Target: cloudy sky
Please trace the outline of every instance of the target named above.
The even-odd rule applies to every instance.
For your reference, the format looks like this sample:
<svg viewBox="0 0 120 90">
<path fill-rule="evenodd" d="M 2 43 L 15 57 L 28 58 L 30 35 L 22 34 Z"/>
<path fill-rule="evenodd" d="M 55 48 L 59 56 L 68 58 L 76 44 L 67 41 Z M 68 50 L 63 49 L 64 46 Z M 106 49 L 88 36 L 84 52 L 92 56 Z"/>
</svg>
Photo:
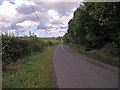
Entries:
<svg viewBox="0 0 120 90">
<path fill-rule="evenodd" d="M 67 32 L 68 24 L 69 21 L 73 16 L 74 11 L 79 7 L 79 3 L 77 2 L 32 2 L 35 0 L 29 1 L 31 0 L 1 0 L 0 3 L 0 24 L 1 30 L 3 34 L 6 32 L 11 35 L 12 34 L 14 33 L 14 35 L 19 36 L 29 35 L 29 31 L 30 31 L 39 37 L 53 37 L 62 36 Z"/>
</svg>

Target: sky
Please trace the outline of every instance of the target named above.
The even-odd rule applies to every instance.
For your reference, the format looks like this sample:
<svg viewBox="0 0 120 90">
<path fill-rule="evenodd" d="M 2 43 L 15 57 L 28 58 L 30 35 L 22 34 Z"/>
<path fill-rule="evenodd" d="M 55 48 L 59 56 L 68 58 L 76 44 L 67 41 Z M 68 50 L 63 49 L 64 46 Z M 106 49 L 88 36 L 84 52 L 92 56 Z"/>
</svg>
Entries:
<svg viewBox="0 0 120 90">
<path fill-rule="evenodd" d="M 33 33 L 39 37 L 55 37 L 62 36 L 66 33 L 68 28 L 68 24 L 69 20 L 73 18 L 74 11 L 78 8 L 80 3 L 76 2 L 34 2 L 34 0 L 1 0 L 0 3 L 0 30 L 4 35 L 6 31 L 9 35 L 22 36 L 29 36 L 29 32 L 30 30 L 33 35 Z"/>
</svg>

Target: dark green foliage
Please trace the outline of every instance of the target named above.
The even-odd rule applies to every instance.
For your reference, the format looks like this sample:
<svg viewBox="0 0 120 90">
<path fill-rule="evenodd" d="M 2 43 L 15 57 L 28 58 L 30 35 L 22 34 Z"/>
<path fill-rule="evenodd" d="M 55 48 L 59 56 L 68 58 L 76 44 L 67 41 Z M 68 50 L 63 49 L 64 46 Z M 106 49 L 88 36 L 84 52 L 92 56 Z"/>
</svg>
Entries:
<svg viewBox="0 0 120 90">
<path fill-rule="evenodd" d="M 109 44 L 111 43 L 106 44 L 104 48 L 103 49 L 104 51 L 113 56 L 118 56 L 118 52 L 119 54 L 118 50 L 118 46 L 113 42 L 114 43 Z"/>
<path fill-rule="evenodd" d="M 77 46 L 79 46 L 83 45 L 85 48 L 85 50 L 100 49 L 104 48 L 109 54 L 114 56 L 118 56 L 118 53 L 120 53 L 120 27 L 119 29 L 120 21 L 120 2 L 116 3 L 110 3 L 106 2 L 102 3 L 94 2 L 86 2 L 88 3 L 84 3 L 84 5 L 79 7 L 74 13 L 74 15 L 73 19 L 70 20 L 68 24 L 69 25 L 68 32 L 64 37 L 64 41 L 68 42 L 66 43 L 71 43 L 67 41 L 70 40 L 73 44 L 77 44 Z"/>
<path fill-rule="evenodd" d="M 33 52 L 40 52 L 45 49 L 45 48 L 53 45 L 54 44 L 50 41 L 46 41 L 46 42 L 43 40 L 39 38 L 35 37 L 31 37 L 25 38 L 26 37 L 21 38 L 15 37 L 8 37 L 7 35 L 3 35 L 2 40 L 2 57 L 3 69 L 5 69 L 7 65 L 8 65 L 13 62 L 15 62 L 21 58 L 22 58 L 29 55 Z"/>
<path fill-rule="evenodd" d="M 50 41 L 49 40 L 49 45 L 52 46 L 53 46 L 54 43 Z"/>
</svg>

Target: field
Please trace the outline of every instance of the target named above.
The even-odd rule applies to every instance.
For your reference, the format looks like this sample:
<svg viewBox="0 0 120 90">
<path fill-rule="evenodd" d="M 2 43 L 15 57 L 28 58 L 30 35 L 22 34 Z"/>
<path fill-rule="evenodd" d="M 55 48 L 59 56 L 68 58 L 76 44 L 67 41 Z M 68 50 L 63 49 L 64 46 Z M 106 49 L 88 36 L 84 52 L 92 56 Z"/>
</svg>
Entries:
<svg viewBox="0 0 120 90">
<path fill-rule="evenodd" d="M 58 38 L 39 38 L 42 40 L 46 40 L 44 41 L 48 40 L 55 43 L 58 43 L 58 40 L 55 40 Z"/>
</svg>

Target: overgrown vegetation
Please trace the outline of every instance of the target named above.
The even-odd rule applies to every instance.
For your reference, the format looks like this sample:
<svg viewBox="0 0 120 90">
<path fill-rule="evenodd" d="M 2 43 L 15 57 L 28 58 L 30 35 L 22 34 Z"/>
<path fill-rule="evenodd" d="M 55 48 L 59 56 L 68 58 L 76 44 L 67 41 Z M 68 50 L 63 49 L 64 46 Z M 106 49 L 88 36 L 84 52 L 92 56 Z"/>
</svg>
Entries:
<svg viewBox="0 0 120 90">
<path fill-rule="evenodd" d="M 23 38 L 15 37 L 10 37 L 6 35 L 3 35 L 2 38 L 2 67 L 3 71 L 7 70 L 8 69 L 8 65 L 12 63 L 16 62 L 22 58 L 26 56 L 30 56 L 32 54 L 30 53 L 37 52 L 41 52 L 46 48 L 54 45 L 54 43 L 52 41 L 48 40 L 43 40 L 39 38 L 35 37 L 21 37 Z"/>
<path fill-rule="evenodd" d="M 88 3 L 84 3 L 74 12 L 74 16 L 73 19 L 70 20 L 68 24 L 69 24 L 68 33 L 67 32 L 64 36 L 64 41 L 73 45 L 80 49 L 82 49 L 87 52 L 88 51 L 93 51 L 103 53 L 102 55 L 109 57 L 119 57 L 120 49 L 120 27 L 119 29 L 120 21 L 120 2 L 114 3 L 116 2 L 112 3 L 105 2 L 100 3 L 96 2 L 86 2 Z M 117 58 L 116 61 L 118 60 Z"/>
<path fill-rule="evenodd" d="M 54 40 L 51 38 L 40 38 L 32 36 L 28 37 L 17 37 L 5 35 L 2 35 L 2 67 L 3 71 L 2 76 L 2 87 L 5 88 L 50 88 L 51 86 L 50 69 L 50 61 L 52 52 L 54 48 L 58 45 L 59 41 L 55 40 Z"/>
<path fill-rule="evenodd" d="M 112 65 L 117 66 L 118 64 L 118 57 L 107 54 L 109 53 L 107 52 L 103 49 L 94 49 L 87 51 L 84 49 L 84 46 L 80 46 L 73 44 L 68 43 L 70 44 L 66 43 L 65 43 L 68 47 L 75 50 L 79 52 L 87 55 L 91 57 L 96 59 L 97 60 L 104 62 L 104 63 L 108 63 Z M 120 64 L 120 63 L 119 62 L 119 64 Z"/>
<path fill-rule="evenodd" d="M 45 49 L 43 50 L 45 51 L 32 53 L 30 56 L 27 56 L 21 59 L 12 65 L 11 64 L 10 69 L 12 69 L 12 71 L 8 71 L 3 73 L 2 82 L 2 87 L 5 88 L 51 88 L 51 77 L 50 79 L 51 75 L 50 70 L 51 72 L 50 67 L 50 61 L 52 52 L 55 47 L 56 49 L 57 44 L 53 46 Z"/>
</svg>

